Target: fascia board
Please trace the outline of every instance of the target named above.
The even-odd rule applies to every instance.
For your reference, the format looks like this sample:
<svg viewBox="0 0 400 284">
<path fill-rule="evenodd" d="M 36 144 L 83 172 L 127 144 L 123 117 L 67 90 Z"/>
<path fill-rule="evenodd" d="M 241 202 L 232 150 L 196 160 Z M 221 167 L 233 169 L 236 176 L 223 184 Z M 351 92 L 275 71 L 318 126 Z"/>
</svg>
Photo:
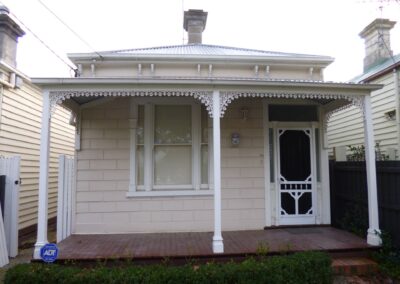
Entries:
<svg viewBox="0 0 400 284">
<path fill-rule="evenodd" d="M 237 56 L 189 55 L 142 55 L 138 56 L 126 54 L 122 54 L 108 55 L 100 57 L 94 54 L 69 54 L 68 57 L 73 63 L 77 64 L 82 63 L 105 62 L 119 61 L 144 62 L 150 62 L 155 63 L 159 62 L 172 63 L 186 62 L 195 63 L 205 63 L 209 64 L 218 63 L 232 64 L 230 63 L 241 64 L 257 63 L 261 64 L 278 63 L 283 65 L 288 64 L 292 64 L 311 65 L 325 67 L 333 62 L 334 58 L 326 56 L 312 56 L 308 57 L 294 56 Z"/>
</svg>

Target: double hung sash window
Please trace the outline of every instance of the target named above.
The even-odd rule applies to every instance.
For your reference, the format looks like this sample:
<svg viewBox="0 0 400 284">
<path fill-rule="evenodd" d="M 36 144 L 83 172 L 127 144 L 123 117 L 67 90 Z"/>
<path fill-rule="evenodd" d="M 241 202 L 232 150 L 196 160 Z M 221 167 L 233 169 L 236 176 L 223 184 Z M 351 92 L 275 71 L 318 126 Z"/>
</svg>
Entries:
<svg viewBox="0 0 400 284">
<path fill-rule="evenodd" d="M 135 184 L 131 184 L 130 192 L 174 192 L 181 193 L 191 191 L 205 192 L 209 189 L 208 182 L 209 161 L 208 138 L 209 134 L 208 117 L 206 110 L 202 108 L 200 104 L 192 102 L 177 104 L 155 103 L 144 103 L 135 105 L 137 115 L 136 132 L 136 137 L 131 136 L 131 147 L 136 150 L 133 156 L 135 161 L 130 164 L 135 167 L 135 177 Z"/>
</svg>

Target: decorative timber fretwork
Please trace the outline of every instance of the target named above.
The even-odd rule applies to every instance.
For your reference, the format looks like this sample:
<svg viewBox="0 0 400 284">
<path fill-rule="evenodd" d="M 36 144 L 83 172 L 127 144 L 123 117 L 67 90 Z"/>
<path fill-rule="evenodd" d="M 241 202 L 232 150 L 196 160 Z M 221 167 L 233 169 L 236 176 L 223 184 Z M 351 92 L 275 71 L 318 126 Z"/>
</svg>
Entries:
<svg viewBox="0 0 400 284">
<path fill-rule="evenodd" d="M 150 89 L 148 90 L 72 90 L 50 91 L 50 109 L 52 114 L 55 110 L 55 106 L 62 103 L 65 100 L 77 97 L 126 97 L 137 96 L 144 97 L 148 96 L 173 97 L 192 97 L 200 101 L 206 108 L 210 117 L 212 117 L 213 109 L 213 104 L 212 91 L 202 90 L 160 90 Z M 230 103 L 239 98 L 253 98 L 251 97 L 282 99 L 303 99 L 326 100 L 347 100 L 349 103 L 339 108 L 327 112 L 325 117 L 326 125 L 333 114 L 353 105 L 359 107 L 364 114 L 362 101 L 363 96 L 342 94 L 310 92 L 309 93 L 292 91 L 290 92 L 270 92 L 248 91 L 220 91 L 220 116 L 223 117 Z"/>
<path fill-rule="evenodd" d="M 201 101 L 201 103 L 205 105 L 208 112 L 211 117 L 212 111 L 212 91 L 190 90 L 76 90 L 78 91 L 72 90 L 65 90 L 61 91 L 50 91 L 50 107 L 51 113 L 54 113 L 56 104 L 60 104 L 65 100 L 77 97 L 124 97 L 139 96 L 143 97 L 148 96 L 162 96 L 173 97 L 171 96 L 192 97 Z"/>
<path fill-rule="evenodd" d="M 222 118 L 229 104 L 235 100 L 239 98 L 254 97 L 269 98 L 294 99 L 306 99 L 323 100 L 321 99 L 330 100 L 345 100 L 349 102 L 349 103 L 339 109 L 332 110 L 329 117 L 334 113 L 343 109 L 349 107 L 353 105 L 362 108 L 362 100 L 363 96 L 359 96 L 342 94 L 335 94 L 317 93 L 309 92 L 311 93 L 297 92 L 248 92 L 226 91 L 221 91 L 221 102 L 220 106 Z"/>
</svg>

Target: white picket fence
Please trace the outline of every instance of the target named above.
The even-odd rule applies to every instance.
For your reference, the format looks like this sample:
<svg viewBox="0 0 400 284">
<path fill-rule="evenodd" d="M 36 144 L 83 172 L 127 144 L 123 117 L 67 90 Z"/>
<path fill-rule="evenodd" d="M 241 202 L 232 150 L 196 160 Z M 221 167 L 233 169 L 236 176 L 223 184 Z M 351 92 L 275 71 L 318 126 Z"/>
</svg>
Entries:
<svg viewBox="0 0 400 284">
<path fill-rule="evenodd" d="M 0 157 L 0 175 L 6 175 L 5 194 L 5 199 L 3 212 L 4 216 L 4 231 L 6 242 L 8 254 L 9 257 L 13 257 L 17 256 L 18 252 L 18 231 L 19 209 L 19 197 L 20 175 L 20 159 L 19 155 L 14 157 Z"/>
<path fill-rule="evenodd" d="M 57 243 L 63 240 L 67 237 L 71 235 L 72 213 L 72 192 L 74 185 L 74 157 L 68 157 L 64 155 L 60 155 L 59 160 L 58 188 L 58 198 L 57 221 Z"/>
</svg>

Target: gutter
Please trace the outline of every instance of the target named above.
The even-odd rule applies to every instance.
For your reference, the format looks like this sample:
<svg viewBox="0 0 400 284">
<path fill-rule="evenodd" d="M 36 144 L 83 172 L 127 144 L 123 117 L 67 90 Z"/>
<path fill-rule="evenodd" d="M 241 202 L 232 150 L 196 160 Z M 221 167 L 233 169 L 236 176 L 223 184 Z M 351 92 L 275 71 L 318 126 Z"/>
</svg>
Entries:
<svg viewBox="0 0 400 284">
<path fill-rule="evenodd" d="M 357 95 L 368 96 L 371 92 L 382 88 L 382 85 L 374 84 L 359 84 L 339 83 L 316 81 L 298 81 L 292 80 L 286 81 L 278 80 L 274 81 L 260 80 L 253 80 L 246 78 L 239 80 L 237 78 L 229 80 L 228 78 L 178 78 L 152 78 L 81 78 L 42 78 L 32 79 L 32 82 L 42 88 L 51 91 L 62 91 L 66 90 L 75 91 L 112 89 L 118 91 L 123 91 L 129 89 L 169 89 L 177 88 L 181 89 L 194 88 L 205 90 L 212 90 L 218 87 L 222 91 L 229 91 L 233 90 L 246 92 L 248 91 L 261 92 L 268 91 L 279 92 L 296 91 L 297 93 L 308 94 L 319 92 L 332 95 L 339 94 Z"/>
</svg>

